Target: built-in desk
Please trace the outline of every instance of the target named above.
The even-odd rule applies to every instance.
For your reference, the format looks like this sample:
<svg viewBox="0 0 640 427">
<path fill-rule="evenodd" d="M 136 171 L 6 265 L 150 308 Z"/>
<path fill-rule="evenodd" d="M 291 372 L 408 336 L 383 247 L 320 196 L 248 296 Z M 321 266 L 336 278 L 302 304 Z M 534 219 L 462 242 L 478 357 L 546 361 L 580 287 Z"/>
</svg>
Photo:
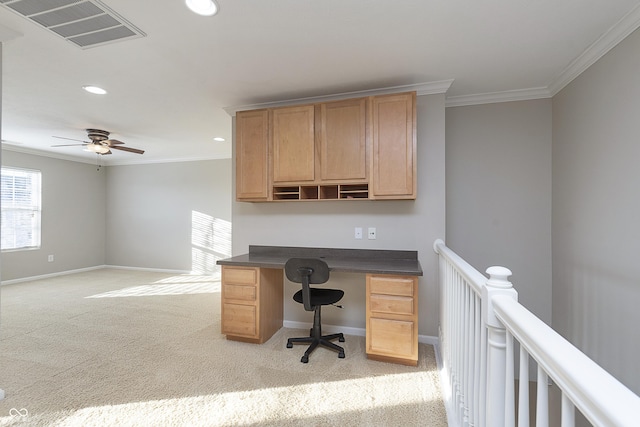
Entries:
<svg viewBox="0 0 640 427">
<path fill-rule="evenodd" d="M 283 267 L 290 257 L 313 257 L 325 260 L 332 272 L 362 273 L 366 275 L 366 350 L 368 358 L 416 366 L 418 358 L 418 279 L 423 273 L 415 251 L 374 250 L 266 246 L 253 246 L 249 247 L 249 253 L 218 261 L 222 268 L 222 332 L 229 339 L 257 343 L 263 343 L 283 326 Z"/>
</svg>

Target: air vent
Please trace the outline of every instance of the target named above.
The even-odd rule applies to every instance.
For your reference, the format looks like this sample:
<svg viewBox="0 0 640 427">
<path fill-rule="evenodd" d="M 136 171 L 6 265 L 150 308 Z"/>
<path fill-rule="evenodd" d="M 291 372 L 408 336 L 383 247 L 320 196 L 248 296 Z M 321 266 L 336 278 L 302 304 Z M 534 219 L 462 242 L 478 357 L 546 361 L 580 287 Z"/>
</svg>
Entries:
<svg viewBox="0 0 640 427">
<path fill-rule="evenodd" d="M 77 46 L 81 48 L 89 48 L 119 41 L 146 36 L 143 32 L 121 17 L 98 0 L 0 0 L 2 5 L 27 18 Z"/>
</svg>

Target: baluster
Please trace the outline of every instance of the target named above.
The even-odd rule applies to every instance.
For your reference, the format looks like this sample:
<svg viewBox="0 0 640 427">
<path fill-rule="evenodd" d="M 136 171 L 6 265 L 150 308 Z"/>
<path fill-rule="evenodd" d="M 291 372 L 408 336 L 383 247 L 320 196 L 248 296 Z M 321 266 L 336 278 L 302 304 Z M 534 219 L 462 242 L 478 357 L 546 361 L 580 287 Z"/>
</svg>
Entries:
<svg viewBox="0 0 640 427">
<path fill-rule="evenodd" d="M 536 427 L 548 427 L 548 378 L 546 372 L 538 365 L 537 378 L 537 386 L 536 409 Z"/>
<path fill-rule="evenodd" d="M 519 381 L 518 419 L 518 427 L 529 427 L 529 367 L 529 355 L 525 349 L 520 345 L 520 358 Z"/>
<path fill-rule="evenodd" d="M 515 403 L 514 384 L 514 342 L 513 335 L 507 331 L 506 334 L 506 353 L 505 376 L 505 395 L 504 399 L 505 409 L 505 420 L 504 427 L 514 427 L 515 423 L 515 416 L 514 407 Z"/>
<path fill-rule="evenodd" d="M 573 403 L 563 391 L 562 395 L 561 412 L 562 416 L 561 421 L 561 427 L 575 427 L 575 407 Z"/>
<path fill-rule="evenodd" d="M 481 311 L 480 300 L 477 294 L 474 293 L 474 346 L 473 350 L 474 360 L 474 400 L 473 424 L 477 426 L 481 418 L 480 407 L 482 403 L 481 400 L 481 394 L 484 394 L 481 386 L 481 335 L 480 331 L 481 325 Z"/>
<path fill-rule="evenodd" d="M 463 362 L 464 374 L 463 378 L 464 384 L 463 393 L 464 415 L 464 425 L 469 425 L 469 414 L 470 382 L 470 372 L 471 354 L 469 346 L 471 316 L 470 293 L 470 289 L 465 279 L 464 281 L 464 313 L 463 348 L 465 348 Z"/>
</svg>

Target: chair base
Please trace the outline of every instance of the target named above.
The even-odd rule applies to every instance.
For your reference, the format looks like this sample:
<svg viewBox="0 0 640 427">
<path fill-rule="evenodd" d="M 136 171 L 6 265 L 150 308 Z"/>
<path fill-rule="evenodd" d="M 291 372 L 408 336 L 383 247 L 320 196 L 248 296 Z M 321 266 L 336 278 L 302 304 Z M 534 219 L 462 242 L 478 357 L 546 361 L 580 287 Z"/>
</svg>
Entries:
<svg viewBox="0 0 640 427">
<path fill-rule="evenodd" d="M 301 343 L 306 344 L 310 344 L 301 359 L 301 363 L 308 363 L 309 355 L 319 346 L 338 351 L 338 358 L 345 358 L 344 348 L 330 341 L 337 339 L 341 342 L 346 342 L 343 333 L 337 333 L 326 335 L 322 335 L 321 326 L 321 306 L 316 306 L 314 309 L 314 326 L 310 330 L 310 337 L 289 338 L 287 341 L 287 348 L 292 348 L 293 344 L 297 344 Z"/>
<path fill-rule="evenodd" d="M 346 342 L 342 333 L 337 333 L 335 334 L 325 335 L 318 338 L 311 336 L 312 337 L 289 338 L 287 341 L 287 348 L 292 348 L 293 344 L 306 343 L 310 344 L 301 359 L 301 363 L 308 363 L 309 355 L 319 346 L 338 351 L 338 358 L 345 358 L 345 353 L 343 347 L 334 344 L 331 340 L 337 339 L 341 342 Z"/>
</svg>

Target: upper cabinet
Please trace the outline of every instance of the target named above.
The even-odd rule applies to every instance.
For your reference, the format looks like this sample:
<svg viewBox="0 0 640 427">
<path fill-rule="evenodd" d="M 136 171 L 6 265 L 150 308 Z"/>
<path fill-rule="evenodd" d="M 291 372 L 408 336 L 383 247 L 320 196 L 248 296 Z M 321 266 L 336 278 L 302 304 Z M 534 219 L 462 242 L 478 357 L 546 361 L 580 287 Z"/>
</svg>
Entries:
<svg viewBox="0 0 640 427">
<path fill-rule="evenodd" d="M 416 155 L 416 121 L 415 92 L 395 95 L 379 96 L 372 98 L 372 142 L 373 157 L 372 166 L 372 197 L 378 199 L 400 199 L 404 198 L 415 199 L 416 195 L 416 170 L 417 166 Z"/>
<path fill-rule="evenodd" d="M 278 108 L 272 110 L 273 181 L 276 183 L 298 181 L 313 181 L 315 177 L 315 160 L 314 153 L 315 141 L 314 137 L 315 133 L 314 105 L 305 106 Z"/>
<path fill-rule="evenodd" d="M 318 137 L 320 180 L 325 181 L 366 181 L 367 177 L 366 121 L 367 111 L 367 98 L 356 99 L 320 104 Z"/>
<path fill-rule="evenodd" d="M 268 157 L 269 149 L 268 145 L 269 113 L 267 109 L 238 112 L 236 116 L 236 196 L 237 200 L 254 201 L 267 201 L 269 197 L 269 167 Z"/>
<path fill-rule="evenodd" d="M 249 201 L 380 199 L 416 199 L 416 101 L 415 92 L 367 97 L 307 105 L 238 112 L 236 122 L 237 201 Z"/>
</svg>

